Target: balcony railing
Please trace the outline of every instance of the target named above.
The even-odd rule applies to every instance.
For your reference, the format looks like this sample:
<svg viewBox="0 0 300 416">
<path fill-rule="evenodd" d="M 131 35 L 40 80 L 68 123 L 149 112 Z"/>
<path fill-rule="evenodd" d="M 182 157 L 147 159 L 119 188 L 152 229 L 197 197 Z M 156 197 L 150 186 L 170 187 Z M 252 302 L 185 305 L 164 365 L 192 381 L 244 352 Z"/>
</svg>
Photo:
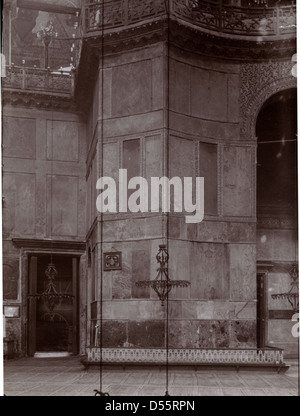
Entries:
<svg viewBox="0 0 300 416">
<path fill-rule="evenodd" d="M 2 85 L 3 89 L 22 90 L 30 92 L 41 92 L 53 94 L 53 93 L 63 95 L 71 95 L 73 92 L 73 87 L 74 83 L 73 80 L 74 76 L 72 70 L 70 73 L 62 71 L 51 71 L 50 69 L 30 68 L 23 66 L 21 67 L 12 65 L 6 67 L 5 75 L 2 79 Z"/>
<path fill-rule="evenodd" d="M 171 0 L 167 1 L 161 0 L 103 0 L 85 0 L 83 14 L 84 34 L 88 35 L 96 32 L 129 27 L 137 24 L 155 20 L 168 15 L 172 18 L 186 22 L 194 26 L 222 34 L 227 34 L 239 36 L 273 36 L 296 35 L 296 5 L 269 7 L 258 6 L 240 7 L 225 5 L 220 1 L 208 0 Z"/>
</svg>

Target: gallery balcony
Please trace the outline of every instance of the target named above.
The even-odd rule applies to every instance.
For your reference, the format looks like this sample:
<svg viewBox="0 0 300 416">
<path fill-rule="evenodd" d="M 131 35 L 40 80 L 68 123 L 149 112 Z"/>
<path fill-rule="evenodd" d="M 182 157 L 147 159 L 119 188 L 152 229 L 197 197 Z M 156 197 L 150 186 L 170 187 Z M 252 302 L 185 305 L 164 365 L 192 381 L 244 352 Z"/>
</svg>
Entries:
<svg viewBox="0 0 300 416">
<path fill-rule="evenodd" d="M 83 4 L 82 19 L 84 37 L 99 36 L 103 33 L 112 33 L 152 23 L 169 18 L 174 21 L 197 30 L 222 37 L 236 38 L 257 41 L 257 38 L 267 40 L 296 38 L 296 5 L 285 1 L 281 3 L 269 1 L 275 6 L 267 6 L 263 2 L 245 7 L 232 6 L 230 0 L 171 0 L 167 1 L 159 0 L 146 0 L 142 1 L 136 0 L 85 0 Z"/>
<path fill-rule="evenodd" d="M 17 66 L 13 65 L 6 66 L 4 75 L 2 78 L 2 87 L 4 91 L 15 91 L 33 93 L 40 93 L 64 97 L 68 97 L 73 94 L 74 82 L 74 75 L 73 71 L 67 71 L 61 70 L 55 71 L 48 69 L 44 69 L 33 67 L 30 68 L 25 66 Z"/>
</svg>

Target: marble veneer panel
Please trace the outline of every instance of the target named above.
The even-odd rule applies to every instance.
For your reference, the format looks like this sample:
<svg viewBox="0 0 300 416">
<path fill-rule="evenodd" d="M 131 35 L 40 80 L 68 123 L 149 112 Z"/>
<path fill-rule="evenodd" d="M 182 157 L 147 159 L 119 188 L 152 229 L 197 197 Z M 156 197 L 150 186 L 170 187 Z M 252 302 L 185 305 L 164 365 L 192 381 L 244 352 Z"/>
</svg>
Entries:
<svg viewBox="0 0 300 416">
<path fill-rule="evenodd" d="M 209 299 L 228 299 L 229 293 L 229 276 L 228 253 L 228 247 L 223 244 L 219 244 L 201 243 L 203 244 L 191 243 L 190 248 L 189 260 L 190 266 L 191 294 L 191 298 L 200 300 Z"/>
<path fill-rule="evenodd" d="M 243 348 L 256 347 L 256 321 L 230 321 L 230 343 L 229 347 L 232 348 L 238 347 L 239 348 Z"/>
<path fill-rule="evenodd" d="M 127 338 L 127 322 L 114 320 L 114 321 L 108 320 L 110 321 L 104 321 L 103 324 L 103 347 L 122 347 L 126 344 Z"/>
<path fill-rule="evenodd" d="M 206 242 L 240 243 L 256 243 L 256 224 L 248 222 L 218 221 L 211 221 L 205 220 L 197 224 L 186 224 L 184 216 L 174 215 L 169 215 L 169 236 L 172 238 L 179 238 L 193 241 Z"/>
<path fill-rule="evenodd" d="M 36 155 L 36 120 L 31 118 L 11 117 L 3 117 L 3 153 L 4 157 L 24 158 L 29 159 L 35 159 Z"/>
<path fill-rule="evenodd" d="M 245 300 L 252 300 L 256 299 L 256 249 L 255 245 L 245 244 L 233 244 L 229 246 L 230 260 L 230 299 L 238 301 Z"/>
<path fill-rule="evenodd" d="M 112 75 L 112 116 L 116 117 L 120 116 L 136 114 L 149 111 L 151 110 L 151 60 L 130 63 L 113 68 Z"/>
<path fill-rule="evenodd" d="M 165 337 L 165 321 L 153 321 L 128 321 L 128 341 L 131 346 L 144 348 L 149 347 L 155 348 L 164 347 Z"/>
<path fill-rule="evenodd" d="M 224 148 L 224 167 L 223 171 L 224 181 L 224 214 L 227 215 L 249 217 L 252 215 L 252 207 L 253 203 L 251 190 L 252 188 L 252 164 L 254 164 L 252 158 L 253 150 L 249 147 L 241 147 L 229 146 Z"/>
<path fill-rule="evenodd" d="M 174 320 L 169 322 L 169 342 L 170 348 L 206 348 L 229 347 L 229 325 L 228 321 L 220 320 L 194 320 L 176 321 Z"/>
</svg>

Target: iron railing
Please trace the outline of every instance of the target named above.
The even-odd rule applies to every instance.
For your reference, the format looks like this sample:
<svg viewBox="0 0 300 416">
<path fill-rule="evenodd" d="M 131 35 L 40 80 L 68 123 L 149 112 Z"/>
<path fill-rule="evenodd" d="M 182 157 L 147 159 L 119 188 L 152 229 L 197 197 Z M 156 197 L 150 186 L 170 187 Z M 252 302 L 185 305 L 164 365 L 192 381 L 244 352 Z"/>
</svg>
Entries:
<svg viewBox="0 0 300 416">
<path fill-rule="evenodd" d="M 62 71 L 52 71 L 49 69 L 31 68 L 23 66 L 18 66 L 12 65 L 5 68 L 5 75 L 2 79 L 2 85 L 3 89 L 14 89 L 35 92 L 45 92 L 65 95 L 69 95 L 73 93 L 74 83 L 74 75 L 72 70 L 70 73 Z"/>
<path fill-rule="evenodd" d="M 258 6 L 240 7 L 225 5 L 220 1 L 216 0 L 106 0 L 85 0 L 83 8 L 83 14 L 84 34 L 88 36 L 98 31 L 116 29 L 156 20 L 168 15 L 172 18 L 185 22 L 199 28 L 208 30 L 222 34 L 229 34 L 239 36 L 273 36 L 296 35 L 296 5 L 269 7 Z"/>
</svg>

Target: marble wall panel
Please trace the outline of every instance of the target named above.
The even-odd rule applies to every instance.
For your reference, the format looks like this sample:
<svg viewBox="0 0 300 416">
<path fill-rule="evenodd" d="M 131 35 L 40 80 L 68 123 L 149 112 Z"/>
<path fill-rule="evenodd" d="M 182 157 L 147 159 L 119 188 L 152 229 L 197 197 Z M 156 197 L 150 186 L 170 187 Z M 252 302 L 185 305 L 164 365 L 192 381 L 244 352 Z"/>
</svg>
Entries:
<svg viewBox="0 0 300 416">
<path fill-rule="evenodd" d="M 230 343 L 229 348 L 245 348 L 256 347 L 256 321 L 230 321 Z"/>
<path fill-rule="evenodd" d="M 104 221 L 103 232 L 103 237 L 106 242 L 116 242 L 130 240 L 137 240 L 145 238 L 145 233 L 146 227 L 144 218 L 137 218 L 131 217 L 133 218 L 126 218 L 112 221 L 106 220 Z"/>
<path fill-rule="evenodd" d="M 191 117 L 185 114 L 177 113 L 170 112 L 169 116 L 170 120 L 170 126 L 174 131 L 183 132 L 186 134 L 203 139 L 203 138 L 207 138 L 220 139 L 220 141 L 235 140 L 239 139 L 240 131 L 239 124 L 230 122 L 223 122 L 215 120 L 206 120 L 199 118 Z"/>
<path fill-rule="evenodd" d="M 227 74 L 202 68 L 191 67 L 191 83 L 192 87 L 190 92 L 191 96 L 191 115 L 210 120 L 214 120 L 227 121 L 227 107 L 228 103 L 227 94 Z"/>
<path fill-rule="evenodd" d="M 145 140 L 145 177 L 150 185 L 151 181 L 151 177 L 161 177 L 163 174 L 163 165 L 162 160 L 163 154 L 162 150 L 163 146 L 163 137 L 159 134 L 151 136 L 147 136 Z"/>
<path fill-rule="evenodd" d="M 254 161 L 252 157 L 252 148 L 248 147 L 226 146 L 224 148 L 223 168 L 224 188 L 223 192 L 224 204 L 224 215 L 251 217 L 252 213 L 253 198 L 252 194 L 252 180 L 254 165 Z"/>
<path fill-rule="evenodd" d="M 22 345 L 21 344 L 21 339 L 23 330 L 22 326 L 22 322 L 21 319 L 15 318 L 5 318 L 6 332 L 6 337 L 14 341 L 14 353 L 15 353 L 17 357 L 21 352 Z"/>
<path fill-rule="evenodd" d="M 187 114 L 190 114 L 190 83 L 191 79 L 190 74 L 190 67 L 183 63 L 173 60 L 171 60 L 169 64 L 169 95 L 170 109 L 176 112 Z"/>
<path fill-rule="evenodd" d="M 52 177 L 48 177 L 49 184 L 48 189 L 52 193 L 48 196 L 51 201 L 51 211 L 49 220 L 50 222 L 49 226 L 51 235 L 62 236 L 76 237 L 78 228 L 78 184 L 78 177 L 72 176 L 56 175 Z"/>
<path fill-rule="evenodd" d="M 164 102 L 164 64 L 163 57 L 162 56 L 155 58 L 155 56 L 152 60 L 152 75 L 153 73 L 152 80 L 152 109 L 155 110 L 163 108 Z"/>
<path fill-rule="evenodd" d="M 103 90 L 103 114 L 104 118 L 108 118 L 111 117 L 112 107 L 112 72 L 113 72 L 112 68 L 105 68 L 103 72 L 104 81 Z"/>
<path fill-rule="evenodd" d="M 256 224 L 251 222 L 215 221 L 203 220 L 202 222 L 195 224 L 186 224 L 184 216 L 174 215 L 169 215 L 169 236 L 173 238 L 178 238 L 193 241 L 205 242 L 236 243 L 256 243 Z"/>
<path fill-rule="evenodd" d="M 103 176 L 108 176 L 112 178 L 116 181 L 116 184 L 118 184 L 119 178 L 119 171 L 120 167 L 119 162 L 119 145 L 116 141 L 115 143 L 104 143 L 103 146 Z M 93 204 L 97 203 L 94 201 L 92 201 Z"/>
<path fill-rule="evenodd" d="M 253 301 L 254 302 L 230 302 L 228 308 L 229 306 L 229 318 L 233 320 L 240 320 L 242 319 L 255 320 L 256 318 L 257 303 Z"/>
<path fill-rule="evenodd" d="M 197 320 L 175 321 L 174 320 L 169 322 L 169 342 L 170 348 L 224 348 L 229 346 L 229 326 L 227 321 L 221 320 Z"/>
<path fill-rule="evenodd" d="M 129 318 L 130 307 L 131 303 L 129 301 L 125 300 L 116 300 L 112 301 L 104 301 L 103 304 L 103 315 L 104 319 L 111 320 L 128 320 Z"/>
<path fill-rule="evenodd" d="M 35 174 L 19 173 L 3 173 L 3 192 L 2 194 L 4 199 L 3 216 L 3 231 L 8 234 L 12 233 L 16 236 L 25 235 L 35 235 L 36 203 L 36 179 Z"/>
<path fill-rule="evenodd" d="M 3 300 L 18 300 L 19 296 L 19 258 L 13 258 L 4 256 L 2 259 L 3 286 Z"/>
<path fill-rule="evenodd" d="M 151 83 L 152 85 L 151 76 L 151 59 L 143 61 L 121 65 L 113 68 L 112 79 L 112 116 L 115 117 L 143 113 L 147 112 L 151 110 Z"/>
<path fill-rule="evenodd" d="M 49 160 L 68 161 L 73 161 L 77 162 L 79 159 L 79 128 L 78 123 L 74 122 L 68 121 L 47 120 L 47 157 Z"/>
<path fill-rule="evenodd" d="M 199 244 L 195 243 L 191 243 L 190 247 L 189 258 L 191 281 L 191 296 L 195 299 L 203 300 L 222 299 L 228 299 L 229 293 L 229 270 L 227 246 L 223 244 L 203 243 Z"/>
<path fill-rule="evenodd" d="M 146 249 L 133 250 L 132 255 L 132 272 L 131 289 L 133 298 L 149 298 L 150 289 L 148 288 L 137 287 L 135 282 L 147 280 L 151 280 L 150 271 L 150 260 L 151 262 L 149 248 Z"/>
<path fill-rule="evenodd" d="M 136 320 L 151 320 L 159 318 L 153 314 L 153 306 L 152 301 L 137 301 L 133 300 L 129 302 L 128 303 L 128 319 L 135 321 Z"/>
<path fill-rule="evenodd" d="M 195 177 L 195 146 L 194 141 L 181 138 L 175 136 L 171 136 L 169 144 L 169 177 L 171 178 L 175 176 L 182 178 L 182 182 L 184 177 Z"/>
<path fill-rule="evenodd" d="M 168 247 L 169 257 L 169 278 L 172 280 L 181 280 L 191 282 L 191 277 L 189 257 L 189 245 L 186 243 L 181 241 L 171 240 Z M 177 287 L 179 288 L 174 287 L 169 294 L 169 299 L 186 299 L 190 297 L 190 293 L 191 289 L 189 286 L 183 288 Z"/>
<path fill-rule="evenodd" d="M 122 272 L 123 271 L 112 271 L 110 273 L 112 281 L 112 299 L 130 299 L 132 294 L 132 278 L 130 274 Z"/>
<path fill-rule="evenodd" d="M 122 266 L 121 270 L 103 270 L 102 274 L 103 278 L 103 295 L 105 299 L 131 299 L 132 273 L 132 252 L 131 243 L 121 243 L 112 245 L 105 243 L 102 246 L 102 253 L 120 251 L 122 256 Z M 97 255 L 101 256 L 101 246 L 99 243 L 99 254 Z"/>
<path fill-rule="evenodd" d="M 126 345 L 127 335 L 127 323 L 124 321 L 118 321 L 114 320 L 116 321 L 104 321 L 103 324 L 103 347 L 110 348 L 122 347 Z"/>
<path fill-rule="evenodd" d="M 235 301 L 248 300 L 252 300 L 256 299 L 256 249 L 255 245 L 249 244 L 229 244 L 230 262 L 230 299 Z"/>
<path fill-rule="evenodd" d="M 36 120 L 32 118 L 12 117 L 3 117 L 3 130 L 2 134 L 3 138 L 3 157 L 9 157 L 31 159 L 35 159 L 36 155 Z"/>
<path fill-rule="evenodd" d="M 255 243 L 256 241 L 256 224 L 255 222 L 249 223 L 235 223 L 231 221 L 227 223 L 227 229 L 228 241 L 231 242 L 236 242 Z"/>
<path fill-rule="evenodd" d="M 166 320 L 166 303 L 163 307 L 158 299 L 150 300 L 124 300 L 119 299 L 117 300 L 103 300 L 103 315 L 104 319 L 123 320 Z M 171 315 L 181 316 L 181 302 L 173 302 L 171 300 L 169 304 L 171 312 Z"/>
<path fill-rule="evenodd" d="M 153 238 L 161 238 L 162 232 L 162 217 L 160 213 L 156 216 L 148 216 L 145 218 L 136 217 L 120 219 L 116 220 L 111 220 L 105 219 L 103 227 L 103 237 L 104 241 L 109 242 L 116 242 L 130 240 L 143 240 L 150 237 Z M 158 249 L 158 243 L 157 246 Z"/>
<path fill-rule="evenodd" d="M 239 102 L 240 96 L 240 78 L 239 74 L 235 74 L 231 73 L 227 75 L 228 83 L 228 106 L 227 117 L 228 121 L 234 122 L 235 123 L 239 123 L 240 119 L 240 100 Z"/>
<path fill-rule="evenodd" d="M 131 346 L 135 347 L 148 348 L 160 348 L 164 347 L 165 339 L 165 323 L 162 321 L 148 320 L 150 321 L 128 321 L 128 342 Z"/>
</svg>

